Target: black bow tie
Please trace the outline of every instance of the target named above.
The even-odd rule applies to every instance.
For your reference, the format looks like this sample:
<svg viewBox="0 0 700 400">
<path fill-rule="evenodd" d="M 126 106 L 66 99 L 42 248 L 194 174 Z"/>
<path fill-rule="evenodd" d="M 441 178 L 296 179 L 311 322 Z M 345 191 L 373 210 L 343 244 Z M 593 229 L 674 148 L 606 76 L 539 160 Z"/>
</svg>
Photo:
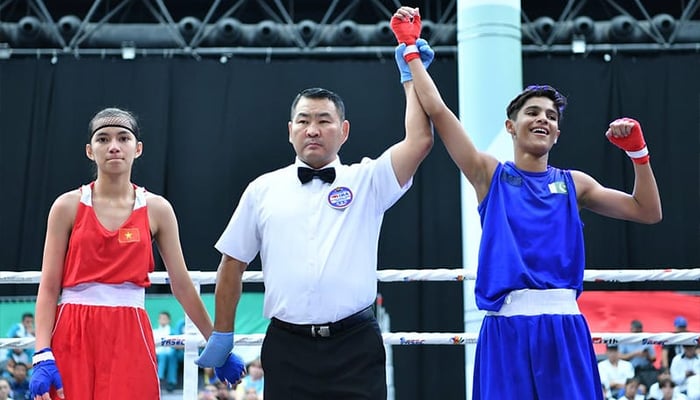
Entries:
<svg viewBox="0 0 700 400">
<path fill-rule="evenodd" d="M 316 170 L 310 168 L 304 167 L 298 167 L 298 177 L 302 184 L 310 182 L 314 177 L 318 177 L 322 180 L 327 183 L 332 183 L 335 179 L 336 175 L 335 170 L 333 167 Z"/>
</svg>

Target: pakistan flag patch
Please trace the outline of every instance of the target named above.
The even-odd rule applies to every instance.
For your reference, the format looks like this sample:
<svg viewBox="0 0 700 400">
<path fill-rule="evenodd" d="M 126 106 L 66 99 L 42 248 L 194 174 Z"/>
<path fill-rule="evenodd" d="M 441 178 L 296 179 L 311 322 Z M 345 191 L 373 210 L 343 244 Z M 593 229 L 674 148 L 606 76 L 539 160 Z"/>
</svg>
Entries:
<svg viewBox="0 0 700 400">
<path fill-rule="evenodd" d="M 567 192 L 567 187 L 565 182 L 563 181 L 558 181 L 556 182 L 550 183 L 548 186 L 551 194 L 566 194 Z"/>
</svg>

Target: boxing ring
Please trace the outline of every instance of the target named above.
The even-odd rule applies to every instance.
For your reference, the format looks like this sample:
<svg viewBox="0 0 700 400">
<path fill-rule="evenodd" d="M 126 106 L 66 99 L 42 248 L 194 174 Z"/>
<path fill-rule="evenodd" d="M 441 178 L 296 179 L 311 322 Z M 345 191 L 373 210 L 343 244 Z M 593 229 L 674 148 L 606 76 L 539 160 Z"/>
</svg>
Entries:
<svg viewBox="0 0 700 400">
<path fill-rule="evenodd" d="M 392 346 L 439 345 L 461 345 L 476 344 L 479 334 L 472 332 L 456 333 L 424 332 L 390 332 L 384 310 L 381 306 L 377 313 L 377 317 L 384 332 L 383 337 L 387 352 L 387 370 L 388 400 L 393 400 L 393 381 Z M 614 282 L 618 283 L 652 281 L 700 281 L 700 267 L 691 269 L 664 269 L 586 270 L 584 274 L 584 282 Z M 165 336 L 156 341 L 156 346 L 184 346 L 183 399 L 196 399 L 198 392 L 198 366 L 193 362 L 206 342 L 189 318 L 186 317 L 185 334 Z M 678 333 L 664 332 L 650 333 L 590 332 L 594 344 L 680 344 L 700 344 L 700 332 L 684 332 Z M 378 282 L 401 282 L 434 281 L 462 282 L 476 279 L 476 269 L 459 269 L 439 268 L 437 269 L 421 269 L 381 270 L 377 271 Z M 0 284 L 39 284 L 40 272 L 36 271 L 16 272 L 0 272 Z M 215 285 L 216 272 L 191 271 L 190 275 L 197 290 L 201 292 L 201 285 Z M 34 338 L 0 338 L 0 349 L 33 347 Z M 261 345 L 265 335 L 261 334 L 235 335 L 235 346 Z M 243 283 L 263 282 L 262 271 L 246 271 L 243 275 Z M 154 272 L 149 275 L 152 284 L 169 284 L 167 272 Z M 466 361 L 473 364 L 473 360 Z"/>
</svg>

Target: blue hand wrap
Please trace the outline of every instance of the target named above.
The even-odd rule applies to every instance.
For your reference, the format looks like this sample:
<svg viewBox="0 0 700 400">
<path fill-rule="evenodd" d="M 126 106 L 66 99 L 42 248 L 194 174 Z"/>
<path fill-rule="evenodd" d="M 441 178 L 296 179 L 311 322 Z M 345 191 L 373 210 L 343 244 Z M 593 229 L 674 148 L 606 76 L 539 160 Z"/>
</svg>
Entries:
<svg viewBox="0 0 700 400">
<path fill-rule="evenodd" d="M 223 382 L 226 382 L 233 385 L 241 379 L 243 374 L 245 370 L 245 365 L 244 361 L 240 357 L 233 353 L 229 353 L 228 357 L 222 366 L 215 368 L 215 373 L 218 379 Z"/>
<path fill-rule="evenodd" d="M 31 397 L 32 398 L 48 393 L 53 385 L 56 389 L 61 389 L 63 386 L 60 374 L 54 360 L 45 360 L 39 362 L 33 366 L 33 370 L 29 385 Z"/>
</svg>

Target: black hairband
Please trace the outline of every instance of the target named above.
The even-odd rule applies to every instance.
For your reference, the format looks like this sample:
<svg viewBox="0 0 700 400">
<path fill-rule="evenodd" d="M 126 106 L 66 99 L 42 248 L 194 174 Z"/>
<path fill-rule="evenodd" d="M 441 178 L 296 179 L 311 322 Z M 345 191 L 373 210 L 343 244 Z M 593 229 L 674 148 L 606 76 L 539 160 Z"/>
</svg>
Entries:
<svg viewBox="0 0 700 400">
<path fill-rule="evenodd" d="M 132 134 L 138 138 L 138 135 L 129 127 L 124 125 L 118 124 L 106 124 L 100 126 L 93 130 L 92 135 L 93 135 L 99 130 L 103 128 L 110 127 L 119 127 L 127 130 L 132 133 Z"/>
</svg>

